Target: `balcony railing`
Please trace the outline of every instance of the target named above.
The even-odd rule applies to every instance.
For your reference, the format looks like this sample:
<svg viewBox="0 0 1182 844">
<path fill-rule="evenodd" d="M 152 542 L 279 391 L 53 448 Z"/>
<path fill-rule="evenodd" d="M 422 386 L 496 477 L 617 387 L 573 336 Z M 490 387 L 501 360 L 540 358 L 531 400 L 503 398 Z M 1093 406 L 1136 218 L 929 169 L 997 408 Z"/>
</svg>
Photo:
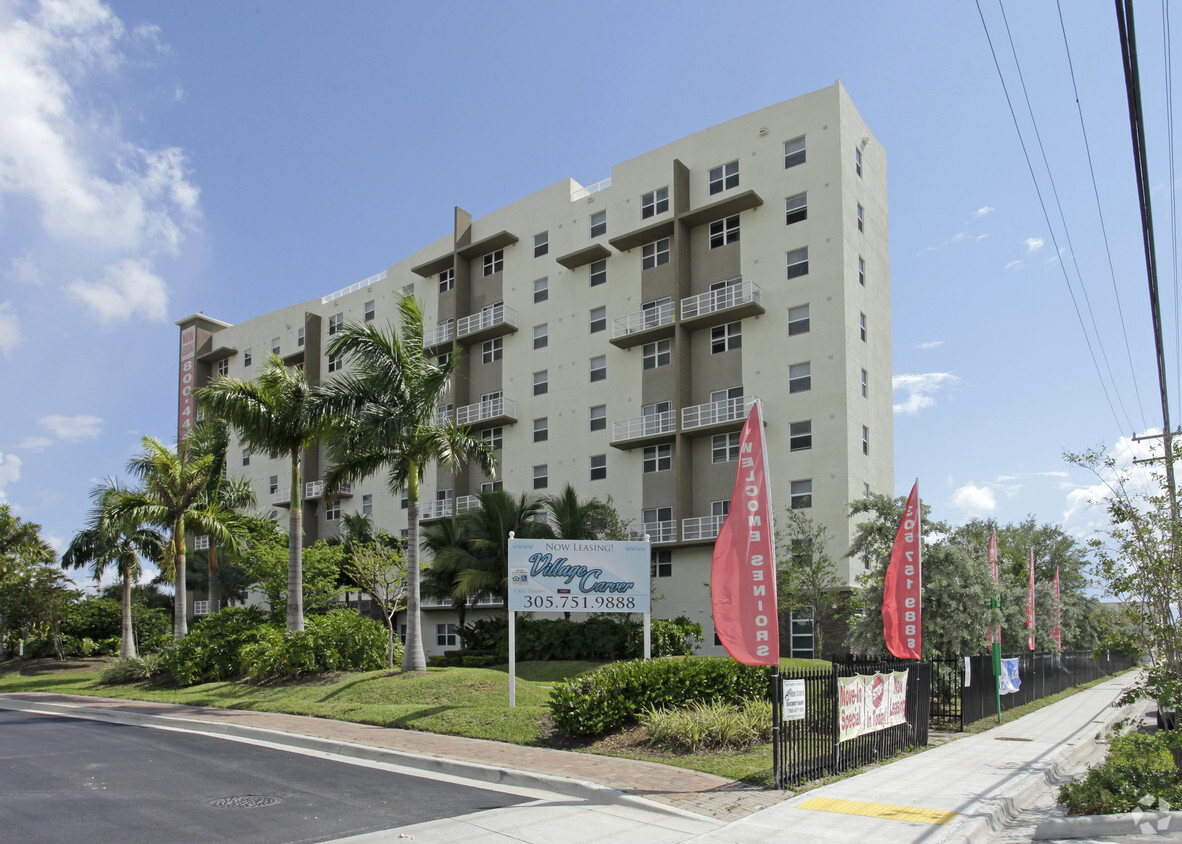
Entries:
<svg viewBox="0 0 1182 844">
<path fill-rule="evenodd" d="M 688 518 L 682 521 L 682 535 L 683 541 L 707 540 L 716 538 L 726 517 L 719 515 Z"/>
<path fill-rule="evenodd" d="M 708 426 L 743 420 L 747 417 L 754 402 L 755 397 L 739 397 L 730 399 L 686 407 L 682 409 L 682 430 L 686 431 Z"/>
<path fill-rule="evenodd" d="M 633 313 L 613 320 L 613 338 L 623 337 L 643 331 L 671 324 L 675 318 L 675 309 L 672 302 L 668 302 Z"/>
<path fill-rule="evenodd" d="M 612 442 L 616 442 L 673 433 L 676 431 L 676 414 L 673 410 L 613 422 Z"/>
<path fill-rule="evenodd" d="M 497 398 L 463 406 L 456 410 L 456 423 L 461 426 L 472 425 L 486 420 L 504 416 L 517 417 L 517 406 L 515 401 L 502 398 Z"/>
<path fill-rule="evenodd" d="M 500 325 L 508 325 L 516 327 L 517 321 L 516 311 L 501 304 L 496 306 L 462 318 L 457 322 L 456 331 L 456 337 L 464 337 L 474 333 Z"/>
<path fill-rule="evenodd" d="M 431 519 L 450 517 L 454 513 L 453 499 L 449 498 L 445 499 L 423 502 L 420 507 L 420 521 Z"/>
<path fill-rule="evenodd" d="M 571 201 L 573 202 L 605 189 L 611 187 L 612 183 L 611 176 L 600 181 L 590 185 L 573 188 L 571 192 Z"/>
<path fill-rule="evenodd" d="M 740 278 L 732 279 L 725 287 L 682 299 L 680 308 L 683 321 L 751 303 L 762 306 L 762 290 L 752 282 L 744 282 Z"/>
<path fill-rule="evenodd" d="M 642 540 L 647 533 L 651 543 L 671 543 L 677 541 L 677 523 L 676 520 L 634 523 L 627 534 L 630 540 Z"/>
<path fill-rule="evenodd" d="M 450 608 L 454 606 L 453 601 L 449 598 L 439 598 L 423 596 L 420 600 L 421 607 L 426 608 Z M 499 607 L 503 606 L 503 600 L 495 596 L 487 596 L 478 600 L 468 599 L 467 605 L 474 608 L 491 607 Z"/>
<path fill-rule="evenodd" d="M 454 408 L 441 409 L 437 408 L 432 417 L 432 424 L 437 427 L 441 427 L 453 421 L 455 414 Z"/>
<path fill-rule="evenodd" d="M 455 513 L 460 514 L 475 509 L 479 506 L 479 498 L 475 495 L 465 495 L 456 499 L 455 508 Z"/>
<path fill-rule="evenodd" d="M 425 334 L 424 339 L 424 347 L 430 347 L 450 341 L 455 334 L 455 327 L 454 320 L 448 319 L 436 326 L 434 330 Z"/>
<path fill-rule="evenodd" d="M 329 302 L 361 289 L 369 285 L 387 278 L 387 271 L 383 271 L 379 273 L 321 298 L 321 303 L 326 304 Z"/>
<path fill-rule="evenodd" d="M 307 482 L 304 486 L 304 493 L 303 497 L 304 501 L 315 500 L 323 496 L 326 481 L 319 480 Z M 286 505 L 290 503 L 290 488 L 284 487 L 276 490 L 272 498 L 272 504 L 277 505 Z M 352 488 L 350 483 L 340 484 L 336 494 L 336 498 L 352 497 Z"/>
</svg>

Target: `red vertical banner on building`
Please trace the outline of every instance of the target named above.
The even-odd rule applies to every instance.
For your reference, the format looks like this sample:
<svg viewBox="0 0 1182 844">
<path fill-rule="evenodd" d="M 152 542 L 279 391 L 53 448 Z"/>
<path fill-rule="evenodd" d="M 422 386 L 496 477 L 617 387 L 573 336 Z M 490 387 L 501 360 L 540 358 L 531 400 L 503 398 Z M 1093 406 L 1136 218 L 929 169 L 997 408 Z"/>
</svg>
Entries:
<svg viewBox="0 0 1182 844">
<path fill-rule="evenodd" d="M 898 658 L 920 659 L 922 648 L 922 617 L 921 588 L 922 578 L 920 505 L 917 480 L 908 498 L 893 546 L 884 584 L 882 613 L 885 642 L 889 651 Z"/>
<path fill-rule="evenodd" d="M 996 533 L 993 531 L 988 542 L 987 551 L 987 557 L 992 579 L 995 587 L 999 586 L 999 575 Z M 1001 642 L 1001 626 L 987 625 L 985 640 L 987 645 Z"/>
<path fill-rule="evenodd" d="M 181 331 L 179 378 L 178 433 L 178 446 L 185 439 L 195 420 L 195 401 L 193 395 L 195 370 L 196 326 L 191 326 Z"/>
<path fill-rule="evenodd" d="M 1028 633 L 1028 649 L 1033 651 L 1035 648 L 1035 589 L 1034 556 L 1033 550 L 1029 552 L 1028 579 L 1028 595 L 1026 609 L 1026 626 Z"/>
<path fill-rule="evenodd" d="M 769 485 L 769 475 L 760 402 L 756 400 L 741 432 L 739 448 L 739 464 L 728 515 L 721 528 L 714 545 L 711 574 L 711 602 L 716 634 L 728 653 L 739 662 L 750 665 L 779 665 L 779 647 L 774 532 Z"/>
<path fill-rule="evenodd" d="M 1052 582 L 1053 610 L 1052 608 L 1053 627 L 1052 636 L 1056 650 L 1061 652 L 1061 608 L 1060 585 L 1060 576 L 1058 566 Z"/>
</svg>

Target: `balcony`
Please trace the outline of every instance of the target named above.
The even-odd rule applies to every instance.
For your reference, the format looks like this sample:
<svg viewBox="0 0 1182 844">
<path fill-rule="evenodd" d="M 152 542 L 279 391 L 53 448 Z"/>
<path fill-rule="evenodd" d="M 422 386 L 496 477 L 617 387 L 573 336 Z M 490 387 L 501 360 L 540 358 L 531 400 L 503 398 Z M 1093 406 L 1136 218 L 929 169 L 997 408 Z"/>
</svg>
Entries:
<svg viewBox="0 0 1182 844">
<path fill-rule="evenodd" d="M 687 542 L 696 542 L 713 541 L 717 536 L 726 517 L 721 515 L 687 518 L 682 521 L 682 541 Z"/>
<path fill-rule="evenodd" d="M 443 599 L 423 596 L 420 600 L 420 606 L 424 609 L 449 609 L 454 606 L 453 601 L 449 598 Z M 503 607 L 503 600 L 496 596 L 486 596 L 478 600 L 468 599 L 467 604 L 469 608 Z"/>
<path fill-rule="evenodd" d="M 676 412 L 672 410 L 613 422 L 611 445 L 618 448 L 627 449 L 672 441 L 676 433 Z"/>
<path fill-rule="evenodd" d="M 419 518 L 420 522 L 450 517 L 455 513 L 453 498 L 446 498 L 437 500 L 422 502 L 420 506 Z"/>
<path fill-rule="evenodd" d="M 613 320 L 613 330 L 610 342 L 620 348 L 628 348 L 673 336 L 675 328 L 676 312 L 673 302 L 667 302 Z"/>
<path fill-rule="evenodd" d="M 682 409 L 681 429 L 684 434 L 699 435 L 722 433 L 741 429 L 746 420 L 755 401 L 755 397 L 740 397 L 686 407 Z"/>
<path fill-rule="evenodd" d="M 636 541 L 643 540 L 646 534 L 652 544 L 669 544 L 677 541 L 677 520 L 667 520 L 669 521 L 647 522 L 636 523 L 628 530 L 628 539 Z"/>
<path fill-rule="evenodd" d="M 455 512 L 457 515 L 479 508 L 479 498 L 475 495 L 465 495 L 456 499 L 455 508 Z"/>
<path fill-rule="evenodd" d="M 449 405 L 444 408 L 437 408 L 432 416 L 432 424 L 436 427 L 444 427 L 451 423 L 454 419 L 455 413 L 451 406 Z"/>
<path fill-rule="evenodd" d="M 319 499 L 324 495 L 325 481 L 318 480 L 305 483 L 303 498 L 305 502 Z M 279 488 L 273 495 L 272 502 L 273 506 L 290 506 L 290 488 Z M 351 484 L 341 484 L 334 498 L 349 498 L 353 496 Z"/>
<path fill-rule="evenodd" d="M 728 280 L 725 287 L 683 299 L 680 305 L 681 323 L 694 329 L 714 326 L 765 313 L 761 289 L 752 282 L 745 282 L 740 278 Z"/>
<path fill-rule="evenodd" d="M 455 336 L 455 331 L 454 320 L 447 319 L 437 325 L 433 331 L 425 333 L 424 338 L 424 348 L 430 350 L 442 345 L 450 342 Z"/>
<path fill-rule="evenodd" d="M 515 401 L 502 398 L 496 398 L 462 406 L 456 410 L 456 423 L 460 426 L 487 426 L 499 424 L 517 423 L 517 405 Z"/>
<path fill-rule="evenodd" d="M 457 338 L 468 343 L 478 342 L 516 332 L 517 315 L 515 310 L 506 307 L 501 303 L 494 307 L 486 308 L 477 313 L 462 318 L 457 322 L 456 331 Z"/>
</svg>

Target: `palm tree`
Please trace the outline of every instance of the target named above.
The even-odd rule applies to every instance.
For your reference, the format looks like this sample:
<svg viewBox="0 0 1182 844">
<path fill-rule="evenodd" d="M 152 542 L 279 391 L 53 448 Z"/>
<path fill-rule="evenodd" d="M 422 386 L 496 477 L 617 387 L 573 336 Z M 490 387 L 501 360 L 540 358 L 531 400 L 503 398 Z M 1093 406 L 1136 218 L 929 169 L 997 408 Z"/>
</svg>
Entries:
<svg viewBox="0 0 1182 844">
<path fill-rule="evenodd" d="M 549 517 L 549 526 L 557 538 L 573 540 L 600 539 L 609 531 L 615 516 L 614 508 L 594 497 L 585 502 L 581 502 L 575 489 L 568 482 L 560 493 L 543 497 L 543 502 Z M 564 618 L 570 620 L 570 612 L 564 612 Z"/>
<path fill-rule="evenodd" d="M 243 442 L 252 448 L 268 452 L 273 456 L 288 455 L 291 461 L 289 515 L 289 551 L 286 619 L 288 631 L 303 630 L 302 509 L 301 459 L 304 451 L 309 448 L 331 427 L 328 419 L 316 414 L 312 389 L 302 368 L 285 366 L 279 356 L 273 354 L 255 382 L 222 377 L 194 392 L 200 405 L 235 428 Z"/>
<path fill-rule="evenodd" d="M 46 563 L 53 560 L 54 552 L 51 546 L 40 537 L 40 524 L 23 520 L 12 513 L 10 504 L 0 502 L 0 579 L 19 563 Z M 6 657 L 4 642 L 5 622 L 4 606 L 0 603 L 0 660 Z"/>
<path fill-rule="evenodd" d="M 400 332 L 382 330 L 372 324 L 346 324 L 326 349 L 348 366 L 348 371 L 322 387 L 323 415 L 345 418 L 340 435 L 329 444 L 334 466 L 326 479 L 326 493 L 343 483 L 358 481 L 385 468 L 388 490 L 396 496 L 405 490 L 408 502 L 409 535 L 407 549 L 408 587 L 407 634 L 402 671 L 418 671 L 427 668 L 421 637 L 420 578 L 418 561 L 420 480 L 425 466 L 434 461 L 454 470 L 471 461 L 489 476 L 495 471 L 495 460 L 492 446 L 451 422 L 440 424 L 434 418 L 436 408 L 449 389 L 457 358 L 454 354 L 441 366 L 424 353 L 423 317 L 413 296 L 408 294 L 397 300 L 401 319 Z"/>
<path fill-rule="evenodd" d="M 81 568 L 88 565 L 97 584 L 109 565 L 115 565 L 119 571 L 122 606 L 122 640 L 120 657 L 133 658 L 137 655 L 132 620 L 132 588 L 140 573 L 140 557 L 158 561 L 163 557 L 166 541 L 161 533 L 114 512 L 114 502 L 121 487 L 113 478 L 92 488 L 91 498 L 94 503 L 87 527 L 78 533 L 62 556 L 62 568 Z"/>
<path fill-rule="evenodd" d="M 128 472 L 141 482 L 138 489 L 115 488 L 110 492 L 108 502 L 112 518 L 151 525 L 167 532 L 168 539 L 161 565 L 162 573 L 169 570 L 174 576 L 174 637 L 179 639 L 187 633 L 186 602 L 186 564 L 185 531 L 189 529 L 209 536 L 212 540 L 237 550 L 240 546 L 239 534 L 241 529 L 239 514 L 217 502 L 209 501 L 206 494 L 211 474 L 220 472 L 211 455 L 191 456 L 183 443 L 176 452 L 150 435 L 142 439 L 143 451 L 129 461 Z"/>
<path fill-rule="evenodd" d="M 455 567 L 454 594 L 458 599 L 475 600 L 490 596 L 499 597 L 508 607 L 508 540 L 510 532 L 519 538 L 533 538 L 553 535 L 548 526 L 538 518 L 543 514 L 542 498 L 523 492 L 516 498 L 502 489 L 478 494 L 478 506 L 458 516 L 465 543 L 459 548 L 443 555 L 448 564 Z"/>
<path fill-rule="evenodd" d="M 424 528 L 422 544 L 431 553 L 431 563 L 423 574 L 421 589 L 424 594 L 437 600 L 450 600 L 458 615 L 458 626 L 462 627 L 466 621 L 467 597 L 456 597 L 456 579 L 460 571 L 468 566 L 470 558 L 467 549 L 468 540 L 464 525 L 459 516 L 436 521 Z"/>
</svg>

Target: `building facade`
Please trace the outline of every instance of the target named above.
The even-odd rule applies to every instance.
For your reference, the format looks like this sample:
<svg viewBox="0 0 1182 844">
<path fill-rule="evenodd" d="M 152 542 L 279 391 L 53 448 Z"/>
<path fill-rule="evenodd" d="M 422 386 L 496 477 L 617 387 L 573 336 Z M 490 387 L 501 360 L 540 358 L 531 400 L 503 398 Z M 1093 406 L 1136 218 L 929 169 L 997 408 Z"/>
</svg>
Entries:
<svg viewBox="0 0 1182 844">
<path fill-rule="evenodd" d="M 870 492 L 894 492 L 886 158 L 839 81 L 833 86 L 745 115 L 618 164 L 606 180 L 587 187 L 567 179 L 477 219 L 456 207 L 453 232 L 374 276 L 326 296 L 231 325 L 197 314 L 182 320 L 182 421 L 185 417 L 184 351 L 189 347 L 193 384 L 225 374 L 250 379 L 272 352 L 305 369 L 312 383 L 331 378 L 340 365 L 323 351 L 331 335 L 345 322 L 394 322 L 396 297 L 409 288 L 423 309 L 431 355 L 461 354 L 451 396 L 437 411 L 487 438 L 499 452 L 498 477 L 431 469 L 423 482 L 423 522 L 444 518 L 473 506 L 476 493 L 489 488 L 553 494 L 570 482 L 582 497 L 610 498 L 619 513 L 653 541 L 653 613 L 658 617 L 687 616 L 703 625 L 706 653 L 719 653 L 710 616 L 709 577 L 713 541 L 726 513 L 735 478 L 739 431 L 755 398 L 763 402 L 775 509 L 801 508 L 827 529 L 839 579 L 853 586 L 862 565 L 845 557 L 851 535 L 847 502 Z M 306 455 L 305 541 L 335 534 L 343 511 L 365 511 L 380 530 L 405 531 L 407 511 L 378 476 L 353 486 L 336 501 L 323 500 L 318 484 L 327 469 L 323 448 Z M 247 477 L 279 516 L 288 499 L 286 463 L 235 447 L 228 470 Z M 425 604 L 424 633 L 429 654 L 456 647 L 452 610 Z M 783 652 L 811 653 L 810 624 L 799 618 L 781 634 Z"/>
</svg>

